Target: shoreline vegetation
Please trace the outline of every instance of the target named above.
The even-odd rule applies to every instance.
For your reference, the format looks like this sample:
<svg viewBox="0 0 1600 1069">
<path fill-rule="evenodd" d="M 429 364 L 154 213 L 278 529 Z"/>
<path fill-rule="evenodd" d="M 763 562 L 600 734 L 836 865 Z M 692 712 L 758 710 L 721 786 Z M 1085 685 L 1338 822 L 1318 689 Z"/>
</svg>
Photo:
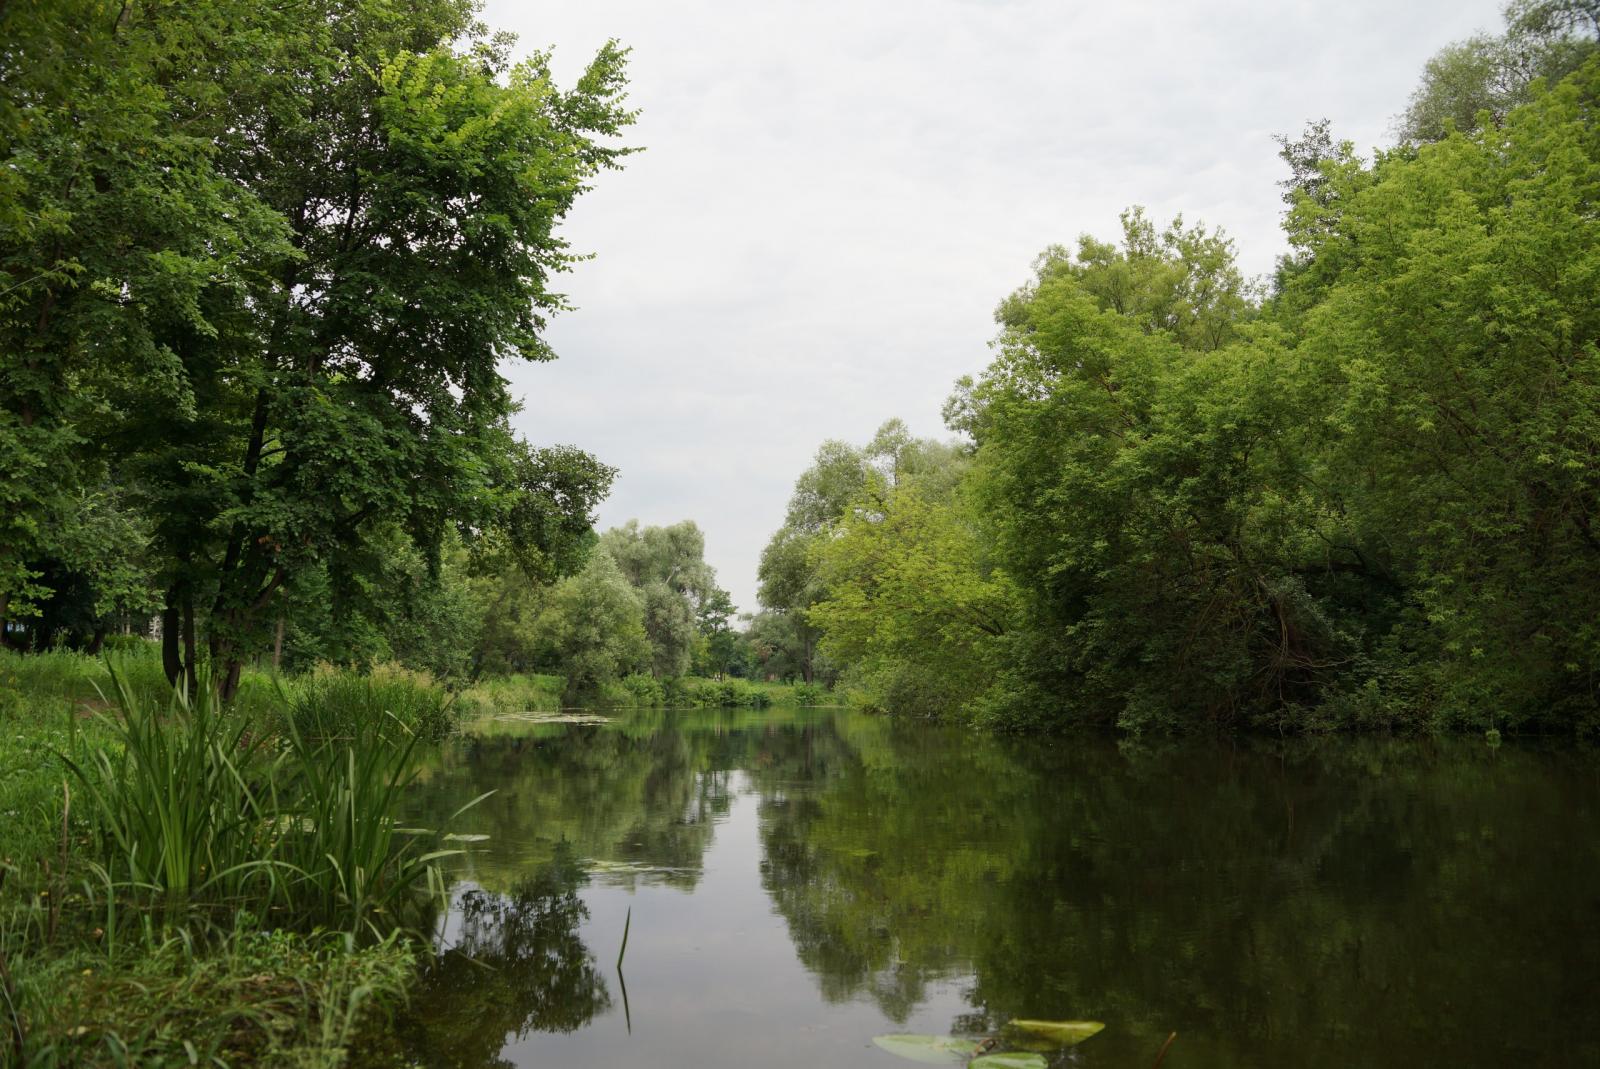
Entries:
<svg viewBox="0 0 1600 1069">
<path fill-rule="evenodd" d="M 1600 287 L 1599 62 L 1594 5 L 1516 3 L 1502 38 L 1475 38 L 1431 62 L 1396 145 L 1365 159 L 1320 121 L 1281 143 L 1287 253 L 1270 279 L 1245 279 L 1224 233 L 1178 219 L 1163 227 L 1133 207 L 1114 242 L 1088 236 L 1040 255 L 1031 280 L 999 304 L 993 363 L 957 384 L 943 412 L 952 440 L 919 439 L 893 418 L 866 445 L 827 441 L 797 482 L 785 520 L 761 556 L 761 601 L 809 662 L 830 664 L 860 704 L 892 713 L 945 716 L 1013 732 L 1101 726 L 1131 733 L 1201 731 L 1600 732 Z M 1505 76 L 1495 93 L 1457 99 L 1468 66 Z"/>
<path fill-rule="evenodd" d="M 246 669 L 232 703 L 219 703 L 207 670 L 193 699 L 174 695 L 162 673 L 159 646 L 141 639 L 97 657 L 65 650 L 26 655 L 0 650 L 0 936 L 0 1015 L 5 1065 L 42 1066 L 202 1063 L 337 1066 L 362 1027 L 376 1027 L 402 1007 L 425 957 L 445 886 L 444 863 L 461 847 L 448 828 L 401 828 L 397 819 L 402 794 L 423 753 L 467 724 L 490 716 L 563 710 L 564 681 L 556 675 L 492 676 L 454 693 L 423 672 L 387 664 L 362 672 L 325 665 L 282 679 Z M 630 676 L 614 682 L 588 706 L 611 715 L 648 707 L 761 709 L 826 703 L 827 692 L 801 684 Z"/>
</svg>

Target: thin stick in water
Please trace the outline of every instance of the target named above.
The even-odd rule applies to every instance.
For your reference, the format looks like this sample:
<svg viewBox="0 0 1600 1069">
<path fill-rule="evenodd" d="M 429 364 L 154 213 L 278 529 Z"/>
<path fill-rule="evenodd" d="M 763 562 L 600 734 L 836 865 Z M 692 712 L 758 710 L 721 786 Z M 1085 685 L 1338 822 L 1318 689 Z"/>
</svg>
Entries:
<svg viewBox="0 0 1600 1069">
<path fill-rule="evenodd" d="M 617 973 L 624 1004 L 626 1027 L 631 1036 L 631 1013 L 625 979 L 622 969 L 631 923 L 631 906 L 629 906 L 625 920 L 625 926 L 616 966 Z"/>
<path fill-rule="evenodd" d="M 1175 1031 L 1170 1034 L 1161 1048 L 1155 1061 L 1151 1069 L 1159 1069 L 1160 1066 L 1173 1042 L 1176 1040 L 1178 1033 Z"/>
</svg>

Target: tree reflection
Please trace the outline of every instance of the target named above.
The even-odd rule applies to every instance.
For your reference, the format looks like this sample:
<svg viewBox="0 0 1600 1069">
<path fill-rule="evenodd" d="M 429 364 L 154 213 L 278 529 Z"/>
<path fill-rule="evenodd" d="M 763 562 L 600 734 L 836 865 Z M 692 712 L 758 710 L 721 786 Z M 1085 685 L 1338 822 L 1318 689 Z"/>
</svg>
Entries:
<svg viewBox="0 0 1600 1069">
<path fill-rule="evenodd" d="M 570 1032 L 582 1027 L 612 1004 L 605 980 L 578 932 L 588 913 L 577 892 L 587 879 L 569 848 L 549 863 L 518 880 L 508 895 L 475 888 L 459 895 L 452 915 L 451 944 L 426 967 L 398 1035 L 408 1057 L 421 1065 L 481 1069 L 511 1065 L 500 1056 L 505 1044 L 535 1032 Z"/>
<path fill-rule="evenodd" d="M 1022 745 L 963 733 L 844 716 L 836 723 L 846 749 L 812 790 L 771 796 L 762 806 L 765 887 L 788 926 L 798 955 L 831 1001 L 868 996 L 891 1018 L 905 1020 L 938 981 L 959 981 L 972 1011 L 949 1024 L 954 1031 L 984 1032 L 1015 1016 L 1099 1018 L 1115 1025 L 1080 1056 L 1098 1065 L 1146 1063 L 1171 1029 L 1184 1034 L 1185 1064 L 1369 1064 L 1380 1050 L 1386 1064 L 1475 1063 L 1486 1050 L 1517 1049 L 1520 1064 L 1600 1063 L 1600 1040 L 1572 1023 L 1596 1020 L 1591 996 L 1600 975 L 1600 843 L 1563 830 L 1585 826 L 1598 813 L 1592 760 L 1569 755 L 1458 744 L 1363 742 L 1227 745 L 1200 742 L 1141 751 L 1084 738 Z"/>
<path fill-rule="evenodd" d="M 1073 1054 L 1084 1066 L 1148 1064 L 1172 1029 L 1183 1035 L 1172 1065 L 1482 1064 L 1485 1051 L 1509 1052 L 1508 1065 L 1600 1064 L 1600 1027 L 1592 996 L 1600 976 L 1600 841 L 1584 833 L 1600 816 L 1592 755 L 1457 743 L 1363 741 L 1119 746 L 1101 737 L 1019 742 L 860 715 L 770 712 L 648 714 L 609 725 L 474 740 L 422 790 L 423 820 L 495 788 L 462 829 L 491 835 L 463 870 L 476 888 L 462 895 L 450 929 L 456 945 L 432 965 L 405 1031 L 422 1065 L 493 1066 L 505 1041 L 533 1031 L 579 1029 L 611 1001 L 579 934 L 582 876 L 697 891 L 715 825 L 741 789 L 756 793 L 762 881 L 799 959 L 830 1002 L 868 998 L 893 1020 L 907 1021 L 939 984 L 957 984 L 966 1006 L 948 1029 L 985 1033 L 1013 1016 L 1103 1019 L 1111 1027 Z"/>
</svg>

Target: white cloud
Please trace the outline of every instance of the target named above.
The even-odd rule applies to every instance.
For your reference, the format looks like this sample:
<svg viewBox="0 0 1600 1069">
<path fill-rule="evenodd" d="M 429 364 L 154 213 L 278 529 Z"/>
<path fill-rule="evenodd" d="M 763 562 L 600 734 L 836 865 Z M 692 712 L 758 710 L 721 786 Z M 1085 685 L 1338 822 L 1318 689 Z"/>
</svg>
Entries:
<svg viewBox="0 0 1600 1069">
<path fill-rule="evenodd" d="M 627 141 L 647 147 L 580 201 L 565 231 L 578 249 L 598 254 L 561 281 L 579 310 L 557 317 L 548 333 L 561 361 L 507 369 L 526 406 L 517 426 L 535 442 L 572 441 L 622 468 L 601 522 L 697 520 L 706 531 L 709 558 L 741 607 L 753 610 L 756 558 L 781 517 L 793 481 L 825 437 L 864 441 L 885 417 L 901 416 L 920 434 L 942 434 L 938 410 L 954 379 L 987 363 L 993 305 L 1020 282 L 1040 249 L 1086 232 L 1114 236 L 1119 211 L 1132 204 L 1225 227 L 1237 240 L 1246 271 L 1265 273 L 1281 250 L 1275 133 L 1293 133 L 1322 115 L 1362 148 L 1383 143 L 1426 58 L 1441 45 L 1498 22 L 1499 0 L 1315 3 L 893 0 L 663 3 L 590 0 L 563 4 L 488 3 L 485 20 L 535 46 L 554 46 L 556 69 L 566 82 L 608 36 L 631 46 L 631 103 L 644 110 Z"/>
</svg>

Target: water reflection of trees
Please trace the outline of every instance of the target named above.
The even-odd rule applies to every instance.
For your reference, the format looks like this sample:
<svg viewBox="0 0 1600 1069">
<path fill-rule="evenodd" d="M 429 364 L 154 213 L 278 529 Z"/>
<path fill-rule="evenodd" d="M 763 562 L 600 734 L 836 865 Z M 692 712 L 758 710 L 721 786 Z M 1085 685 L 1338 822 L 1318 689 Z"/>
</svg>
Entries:
<svg viewBox="0 0 1600 1069">
<path fill-rule="evenodd" d="M 1170 1029 L 1181 1031 L 1184 1065 L 1477 1064 L 1491 1050 L 1519 1065 L 1600 1064 L 1600 1021 L 1592 997 L 1600 982 L 1600 842 L 1582 833 L 1600 813 L 1593 758 L 1463 744 L 1359 742 L 1121 749 L 1102 739 L 1025 744 L 866 717 L 772 712 L 674 714 L 472 742 L 453 771 L 425 784 L 426 813 L 444 814 L 488 788 L 498 792 L 472 814 L 470 829 L 490 834 L 468 871 L 485 888 L 512 892 L 464 903 L 462 933 L 492 956 L 498 938 L 514 959 L 541 941 L 567 971 L 511 973 L 501 989 L 447 955 L 431 975 L 448 998 L 417 998 L 440 1065 L 494 1064 L 499 1042 L 521 1029 L 578 1027 L 608 999 L 575 933 L 582 910 L 574 888 L 552 894 L 561 858 L 618 863 L 604 878 L 695 886 L 716 818 L 728 810 L 736 772 L 758 792 L 764 886 L 787 925 L 798 956 L 830 1000 L 869 997 L 894 1019 L 906 1019 L 941 981 L 960 981 L 972 1010 L 950 1027 L 980 1032 L 1011 1016 L 1097 1016 L 1113 1026 L 1080 1052 L 1086 1064 L 1147 1064 Z"/>
<path fill-rule="evenodd" d="M 654 881 L 691 889 L 698 880 L 716 820 L 731 804 L 726 774 L 713 776 L 712 739 L 676 730 L 622 731 L 610 727 L 558 726 L 554 732 L 469 738 L 452 757 L 453 767 L 426 777 L 417 788 L 413 814 L 419 822 L 439 821 L 479 794 L 494 791 L 456 824 L 489 838 L 474 848 L 462 869 L 463 875 L 482 886 L 504 890 L 531 868 L 553 859 L 559 850 L 568 849 L 581 859 L 611 864 L 605 879 L 627 883 L 642 873 Z"/>
<path fill-rule="evenodd" d="M 1486 1050 L 1517 1050 L 1522 1064 L 1600 1063 L 1594 1026 L 1600 952 L 1600 845 L 1564 830 L 1584 826 L 1598 808 L 1592 761 L 1477 746 L 1339 742 L 1235 748 L 1202 744 L 1132 754 L 1095 739 L 1022 747 L 972 735 L 841 717 L 828 776 L 805 791 L 770 791 L 761 811 L 766 888 L 788 924 L 798 954 L 830 1000 L 869 996 L 894 1019 L 909 1016 L 936 980 L 961 979 L 974 1011 L 951 1026 L 979 1032 L 1011 1016 L 1095 1016 L 1117 1025 L 1083 1055 L 1105 1065 L 1150 1056 L 1170 1029 L 1184 1032 L 1189 1064 L 1369 1064 L 1476 1063 Z"/>
<path fill-rule="evenodd" d="M 511 1065 L 499 1056 L 506 1043 L 534 1032 L 572 1032 L 612 1005 L 605 981 L 578 930 L 588 913 L 577 893 L 586 876 L 569 851 L 519 879 L 508 894 L 473 888 L 459 895 L 452 916 L 450 945 L 425 967 L 412 1001 L 396 1032 L 407 1059 L 418 1065 L 480 1069 Z"/>
</svg>

